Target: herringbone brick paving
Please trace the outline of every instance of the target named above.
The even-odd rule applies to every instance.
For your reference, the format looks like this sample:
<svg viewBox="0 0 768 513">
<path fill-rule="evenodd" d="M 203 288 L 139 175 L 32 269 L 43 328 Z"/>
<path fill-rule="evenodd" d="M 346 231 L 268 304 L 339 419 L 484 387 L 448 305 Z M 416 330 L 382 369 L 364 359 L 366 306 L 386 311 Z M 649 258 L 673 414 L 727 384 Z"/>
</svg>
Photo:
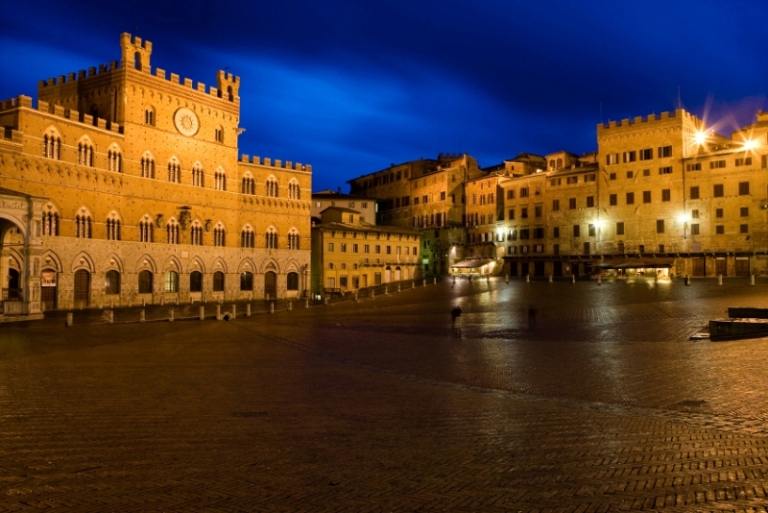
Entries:
<svg viewBox="0 0 768 513">
<path fill-rule="evenodd" d="M 720 343 L 687 341 L 689 335 L 730 306 L 763 305 L 768 299 L 768 284 L 694 282 L 689 288 L 679 283 L 530 283 L 443 283 L 370 300 L 268 314 L 227 322 L 190 322 L 61 327 L 59 320 L 0 327 L 0 511 L 312 511 L 565 511 L 768 511 L 768 364 L 765 357 L 768 341 L 761 339 Z M 463 307 L 463 338 L 450 337 L 448 310 L 457 302 Z M 535 303 L 539 313 L 535 330 L 527 329 L 526 305 Z"/>
</svg>

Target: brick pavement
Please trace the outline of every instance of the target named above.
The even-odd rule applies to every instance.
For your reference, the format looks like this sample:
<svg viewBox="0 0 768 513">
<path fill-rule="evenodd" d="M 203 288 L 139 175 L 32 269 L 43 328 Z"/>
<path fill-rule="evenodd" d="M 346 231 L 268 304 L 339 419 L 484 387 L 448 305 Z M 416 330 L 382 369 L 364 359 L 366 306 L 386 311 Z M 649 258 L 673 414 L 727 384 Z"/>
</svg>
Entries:
<svg viewBox="0 0 768 513">
<path fill-rule="evenodd" d="M 768 284 L 751 287 L 728 279 L 722 288 L 704 280 L 690 286 L 643 283 L 504 283 L 498 280 L 487 283 L 445 283 L 370 300 L 258 315 L 229 322 L 187 322 L 61 327 L 57 319 L 0 328 L 0 511 L 22 511 L 768 511 L 768 440 L 765 421 L 768 411 L 768 341 L 690 342 L 687 335 L 729 306 L 752 305 L 768 300 Z M 463 338 L 450 337 L 448 308 L 458 302 L 464 310 Z M 533 302 L 540 312 L 536 331 L 527 331 L 525 310 Z"/>
</svg>

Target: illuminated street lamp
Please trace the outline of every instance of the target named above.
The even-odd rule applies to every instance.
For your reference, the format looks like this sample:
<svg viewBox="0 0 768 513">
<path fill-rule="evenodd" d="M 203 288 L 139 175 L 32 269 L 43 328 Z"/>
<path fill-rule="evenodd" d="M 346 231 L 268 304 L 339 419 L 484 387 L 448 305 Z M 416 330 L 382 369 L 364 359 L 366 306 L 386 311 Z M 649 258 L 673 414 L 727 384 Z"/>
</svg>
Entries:
<svg viewBox="0 0 768 513">
<path fill-rule="evenodd" d="M 683 224 L 684 239 L 687 239 L 687 230 L 689 218 L 687 214 L 683 213 L 679 215 L 678 220 Z"/>
</svg>

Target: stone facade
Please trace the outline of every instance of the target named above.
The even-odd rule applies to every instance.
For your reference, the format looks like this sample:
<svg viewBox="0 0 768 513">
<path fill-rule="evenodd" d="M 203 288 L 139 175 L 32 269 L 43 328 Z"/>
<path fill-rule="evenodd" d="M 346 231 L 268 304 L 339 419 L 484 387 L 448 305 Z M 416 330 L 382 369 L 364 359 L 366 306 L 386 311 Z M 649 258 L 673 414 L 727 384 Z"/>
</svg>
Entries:
<svg viewBox="0 0 768 513">
<path fill-rule="evenodd" d="M 5 277 L 20 275 L 19 288 L 28 303 L 38 284 L 43 288 L 38 303 L 29 303 L 27 309 L 74 308 L 92 306 L 297 296 L 309 290 L 311 166 L 238 154 L 240 107 L 239 78 L 219 70 L 214 88 L 150 67 L 152 44 L 123 33 L 120 39 L 122 61 L 40 82 L 37 104 L 23 96 L 0 103 L 0 124 L 6 128 L 0 143 L 0 186 L 3 205 L 22 198 L 34 204 L 23 220 L 6 208 L 0 208 L 1 274 Z"/>
</svg>

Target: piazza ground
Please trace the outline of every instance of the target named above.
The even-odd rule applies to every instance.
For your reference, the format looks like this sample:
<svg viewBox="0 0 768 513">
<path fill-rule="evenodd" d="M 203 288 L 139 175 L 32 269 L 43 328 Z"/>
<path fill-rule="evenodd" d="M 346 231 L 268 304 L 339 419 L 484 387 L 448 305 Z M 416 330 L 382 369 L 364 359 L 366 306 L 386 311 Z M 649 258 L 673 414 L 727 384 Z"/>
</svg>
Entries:
<svg viewBox="0 0 768 513">
<path fill-rule="evenodd" d="M 0 511 L 326 511 L 333 512 L 396 511 L 768 511 L 768 339 L 694 343 L 687 338 L 730 306 L 768 306 L 768 282 L 695 280 L 689 285 L 640 279 L 628 282 L 533 282 L 496 280 L 453 283 L 449 280 L 387 296 L 221 321 L 194 321 L 93 325 L 99 314 L 76 311 L 74 327 L 63 328 L 60 313 L 42 321 L 0 325 Z M 458 304 L 463 309 L 461 338 L 451 336 L 449 309 Z M 536 330 L 528 330 L 527 307 L 535 304 L 538 313 Z"/>
</svg>

